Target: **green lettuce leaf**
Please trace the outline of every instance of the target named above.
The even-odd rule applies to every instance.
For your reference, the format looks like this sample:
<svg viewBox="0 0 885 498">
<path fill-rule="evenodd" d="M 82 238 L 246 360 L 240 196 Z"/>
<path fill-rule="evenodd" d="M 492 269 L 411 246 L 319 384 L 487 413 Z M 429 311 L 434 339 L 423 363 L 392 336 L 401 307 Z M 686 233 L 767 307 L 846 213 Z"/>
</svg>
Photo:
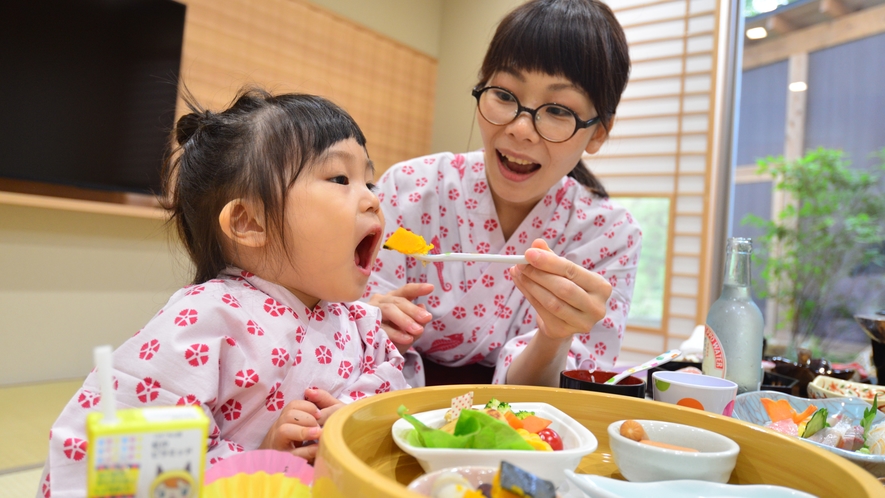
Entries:
<svg viewBox="0 0 885 498">
<path fill-rule="evenodd" d="M 528 443 L 508 424 L 477 410 L 462 410 L 456 423 L 453 434 L 449 434 L 441 430 L 428 427 L 419 420 L 407 413 L 406 407 L 401 405 L 397 413 L 414 427 L 415 431 L 407 435 L 407 441 L 416 446 L 431 448 L 451 448 L 492 449 L 535 450 L 532 446 Z"/>
</svg>

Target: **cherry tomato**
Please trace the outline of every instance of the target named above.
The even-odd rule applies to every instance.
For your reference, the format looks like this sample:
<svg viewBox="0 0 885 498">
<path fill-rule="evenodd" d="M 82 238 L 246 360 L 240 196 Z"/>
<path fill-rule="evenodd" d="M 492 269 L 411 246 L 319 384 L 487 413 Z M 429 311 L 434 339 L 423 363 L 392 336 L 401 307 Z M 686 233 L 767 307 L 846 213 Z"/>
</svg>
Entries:
<svg viewBox="0 0 885 498">
<path fill-rule="evenodd" d="M 563 443 L 561 438 L 559 434 L 552 429 L 546 428 L 538 432 L 538 436 L 544 441 L 548 443 L 554 451 L 563 450 Z"/>
</svg>

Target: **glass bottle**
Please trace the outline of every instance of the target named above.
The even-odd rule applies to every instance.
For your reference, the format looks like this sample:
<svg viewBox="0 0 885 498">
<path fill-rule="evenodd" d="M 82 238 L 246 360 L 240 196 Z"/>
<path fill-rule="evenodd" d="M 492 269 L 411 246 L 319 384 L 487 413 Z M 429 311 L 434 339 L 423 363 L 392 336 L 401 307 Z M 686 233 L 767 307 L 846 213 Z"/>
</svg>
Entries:
<svg viewBox="0 0 885 498">
<path fill-rule="evenodd" d="M 763 318 L 760 310 L 751 297 L 750 286 L 750 256 L 752 249 L 752 241 L 748 238 L 729 238 L 727 244 L 723 288 L 720 296 L 711 306 L 706 319 L 704 354 L 702 368 L 704 374 L 728 379 L 738 383 L 738 392 L 759 391 L 763 376 L 761 361 L 763 352 Z"/>
</svg>

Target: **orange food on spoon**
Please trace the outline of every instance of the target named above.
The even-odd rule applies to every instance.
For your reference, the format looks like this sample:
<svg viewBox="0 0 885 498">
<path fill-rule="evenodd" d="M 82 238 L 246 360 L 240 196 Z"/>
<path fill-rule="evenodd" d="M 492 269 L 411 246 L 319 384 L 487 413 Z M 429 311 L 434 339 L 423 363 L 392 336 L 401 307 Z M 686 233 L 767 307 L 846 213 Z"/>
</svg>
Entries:
<svg viewBox="0 0 885 498">
<path fill-rule="evenodd" d="M 398 227 L 384 243 L 383 248 L 394 250 L 407 255 L 416 254 L 428 254 L 429 251 L 435 247 L 431 244 L 427 244 L 424 238 L 402 227 Z"/>
</svg>

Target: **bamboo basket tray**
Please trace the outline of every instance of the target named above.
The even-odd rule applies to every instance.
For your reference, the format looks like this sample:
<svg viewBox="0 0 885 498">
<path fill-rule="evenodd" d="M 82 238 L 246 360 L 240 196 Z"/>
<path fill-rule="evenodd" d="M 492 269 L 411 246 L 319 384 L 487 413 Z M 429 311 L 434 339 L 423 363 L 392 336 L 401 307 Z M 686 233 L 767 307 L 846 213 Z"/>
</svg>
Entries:
<svg viewBox="0 0 885 498">
<path fill-rule="evenodd" d="M 544 402 L 555 406 L 587 427 L 597 437 L 599 448 L 581 461 L 576 472 L 623 479 L 613 460 L 606 429 L 611 422 L 624 419 L 653 419 L 690 425 L 710 430 L 731 438 L 742 448 L 729 484 L 767 484 L 785 486 L 823 497 L 885 497 L 885 487 L 873 476 L 847 460 L 815 446 L 746 422 L 689 408 L 635 398 L 556 388 L 483 385 L 460 385 L 420 388 L 380 394 L 353 403 L 338 410 L 325 425 L 315 465 L 314 496 L 334 498 L 373 497 L 417 498 L 421 496 L 406 489 L 406 484 L 424 473 L 417 461 L 396 446 L 391 436 L 391 426 L 398 419 L 397 408 L 403 404 L 413 413 L 449 407 L 451 398 L 473 390 L 475 403 L 485 403 L 492 397 L 509 402 Z"/>
</svg>

